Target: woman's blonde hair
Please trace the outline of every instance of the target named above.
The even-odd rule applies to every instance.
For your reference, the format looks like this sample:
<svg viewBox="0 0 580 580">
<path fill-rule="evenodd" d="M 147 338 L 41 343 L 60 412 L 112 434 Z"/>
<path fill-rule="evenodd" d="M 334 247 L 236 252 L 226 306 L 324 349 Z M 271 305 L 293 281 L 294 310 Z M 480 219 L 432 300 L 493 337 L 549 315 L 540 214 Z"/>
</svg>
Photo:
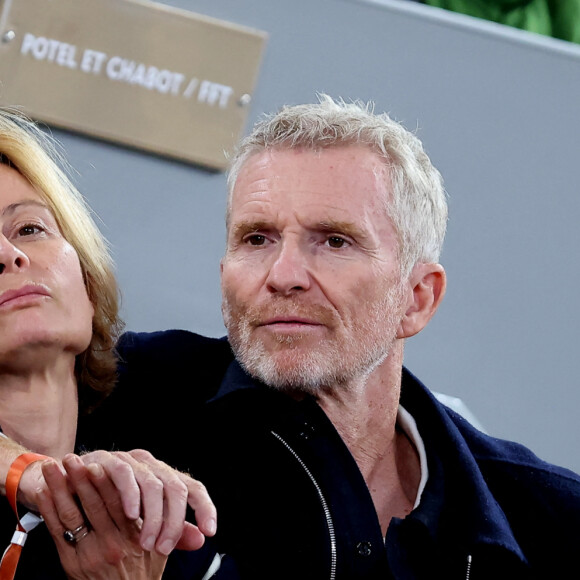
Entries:
<svg viewBox="0 0 580 580">
<path fill-rule="evenodd" d="M 92 327 L 92 338 L 87 350 L 77 356 L 75 370 L 78 385 L 80 410 L 89 412 L 113 389 L 116 378 L 116 356 L 114 347 L 123 325 L 119 317 L 119 292 L 114 272 L 114 267 L 107 242 L 93 220 L 89 206 L 62 169 L 66 164 L 55 140 L 42 131 L 36 124 L 19 113 L 0 109 L 0 160 L 13 167 L 33 185 L 53 213 L 63 236 L 77 252 L 89 298 L 94 308 Z"/>
</svg>

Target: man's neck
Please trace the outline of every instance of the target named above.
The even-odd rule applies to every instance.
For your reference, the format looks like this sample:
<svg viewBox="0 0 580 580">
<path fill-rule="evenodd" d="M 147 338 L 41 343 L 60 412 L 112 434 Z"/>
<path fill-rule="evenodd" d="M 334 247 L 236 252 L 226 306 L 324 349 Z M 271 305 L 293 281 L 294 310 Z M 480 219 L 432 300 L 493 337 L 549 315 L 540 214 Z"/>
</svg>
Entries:
<svg viewBox="0 0 580 580">
<path fill-rule="evenodd" d="M 359 379 L 356 383 L 337 389 L 326 389 L 318 396 L 318 402 L 336 428 L 355 459 L 370 491 L 384 534 L 392 517 L 405 517 L 413 508 L 421 475 L 420 464 L 416 449 L 404 432 L 397 429 L 397 417 L 401 384 L 402 344 L 400 349 L 394 349 L 386 360 L 369 375 Z"/>
</svg>

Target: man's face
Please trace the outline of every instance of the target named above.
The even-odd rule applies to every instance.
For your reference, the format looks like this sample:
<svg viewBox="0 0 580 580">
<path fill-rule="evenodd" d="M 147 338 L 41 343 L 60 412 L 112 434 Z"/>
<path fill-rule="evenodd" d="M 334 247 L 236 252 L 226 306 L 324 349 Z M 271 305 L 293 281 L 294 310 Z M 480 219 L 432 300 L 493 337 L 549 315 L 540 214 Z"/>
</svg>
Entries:
<svg viewBox="0 0 580 580">
<path fill-rule="evenodd" d="M 333 388 L 369 374 L 386 356 L 394 340 L 405 309 L 403 287 L 397 255 L 398 240 L 385 208 L 389 198 L 387 168 L 375 152 L 361 146 L 346 146 L 317 152 L 306 150 L 273 150 L 254 155 L 242 167 L 233 194 L 226 251 L 222 264 L 223 313 L 231 344 L 238 359 L 250 374 L 277 388 L 315 392 L 321 388 Z"/>
</svg>

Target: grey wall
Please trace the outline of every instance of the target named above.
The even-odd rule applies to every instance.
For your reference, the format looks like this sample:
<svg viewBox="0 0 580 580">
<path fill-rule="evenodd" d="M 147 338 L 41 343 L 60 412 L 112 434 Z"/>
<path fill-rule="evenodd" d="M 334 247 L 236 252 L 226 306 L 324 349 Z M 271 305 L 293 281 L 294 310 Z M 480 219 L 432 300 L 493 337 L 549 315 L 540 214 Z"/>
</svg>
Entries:
<svg viewBox="0 0 580 580">
<path fill-rule="evenodd" d="M 265 30 L 271 34 L 249 120 L 284 104 L 311 101 L 318 90 L 342 97 L 368 99 L 418 133 L 445 178 L 450 198 L 451 218 L 443 262 L 450 276 L 447 300 L 428 329 L 407 344 L 407 365 L 434 389 L 462 398 L 491 434 L 521 441 L 545 458 L 580 471 L 580 425 L 577 419 L 580 402 L 577 373 L 580 273 L 578 253 L 580 210 L 578 187 L 580 116 L 580 47 L 412 3 L 393 0 L 379 2 L 347 0 L 165 0 L 168 4 Z M 183 327 L 214 335 L 222 334 L 218 266 L 223 247 L 224 176 L 58 131 L 78 176 L 77 182 L 104 221 L 104 232 L 112 243 L 124 296 L 124 312 L 129 328 L 140 330 Z"/>
</svg>

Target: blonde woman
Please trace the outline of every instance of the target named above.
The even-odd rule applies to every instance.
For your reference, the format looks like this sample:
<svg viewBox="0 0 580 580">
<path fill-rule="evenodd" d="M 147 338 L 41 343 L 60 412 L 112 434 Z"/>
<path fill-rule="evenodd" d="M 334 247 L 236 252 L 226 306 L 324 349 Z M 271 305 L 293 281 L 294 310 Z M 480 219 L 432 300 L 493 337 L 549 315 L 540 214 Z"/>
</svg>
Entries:
<svg viewBox="0 0 580 580">
<path fill-rule="evenodd" d="M 95 452 L 81 458 L 73 454 L 83 442 L 76 440 L 78 416 L 91 411 L 114 388 L 116 363 L 114 347 L 121 324 L 118 317 L 118 291 L 107 247 L 84 201 L 55 162 L 53 146 L 35 125 L 16 115 L 0 112 L 0 426 L 4 435 L 40 457 L 23 453 L 18 445 L 3 447 L 3 452 L 16 459 L 11 470 L 23 479 L 12 488 L 19 492 L 18 515 L 22 517 L 26 507 L 38 509 L 46 521 L 30 532 L 17 567 L 16 578 L 104 578 L 161 579 L 167 556 L 180 538 L 183 546 L 197 549 L 203 542 L 203 536 L 215 533 L 215 510 L 201 484 L 173 470 L 143 451 L 121 454 Z M 0 504 L 0 540 L 7 546 L 21 531 L 13 535 L 16 518 L 5 499 Z M 195 509 L 200 529 L 183 522 L 187 502 Z M 6 556 L 0 576 L 5 574 Z M 41 461 L 43 455 L 55 459 Z"/>
</svg>

